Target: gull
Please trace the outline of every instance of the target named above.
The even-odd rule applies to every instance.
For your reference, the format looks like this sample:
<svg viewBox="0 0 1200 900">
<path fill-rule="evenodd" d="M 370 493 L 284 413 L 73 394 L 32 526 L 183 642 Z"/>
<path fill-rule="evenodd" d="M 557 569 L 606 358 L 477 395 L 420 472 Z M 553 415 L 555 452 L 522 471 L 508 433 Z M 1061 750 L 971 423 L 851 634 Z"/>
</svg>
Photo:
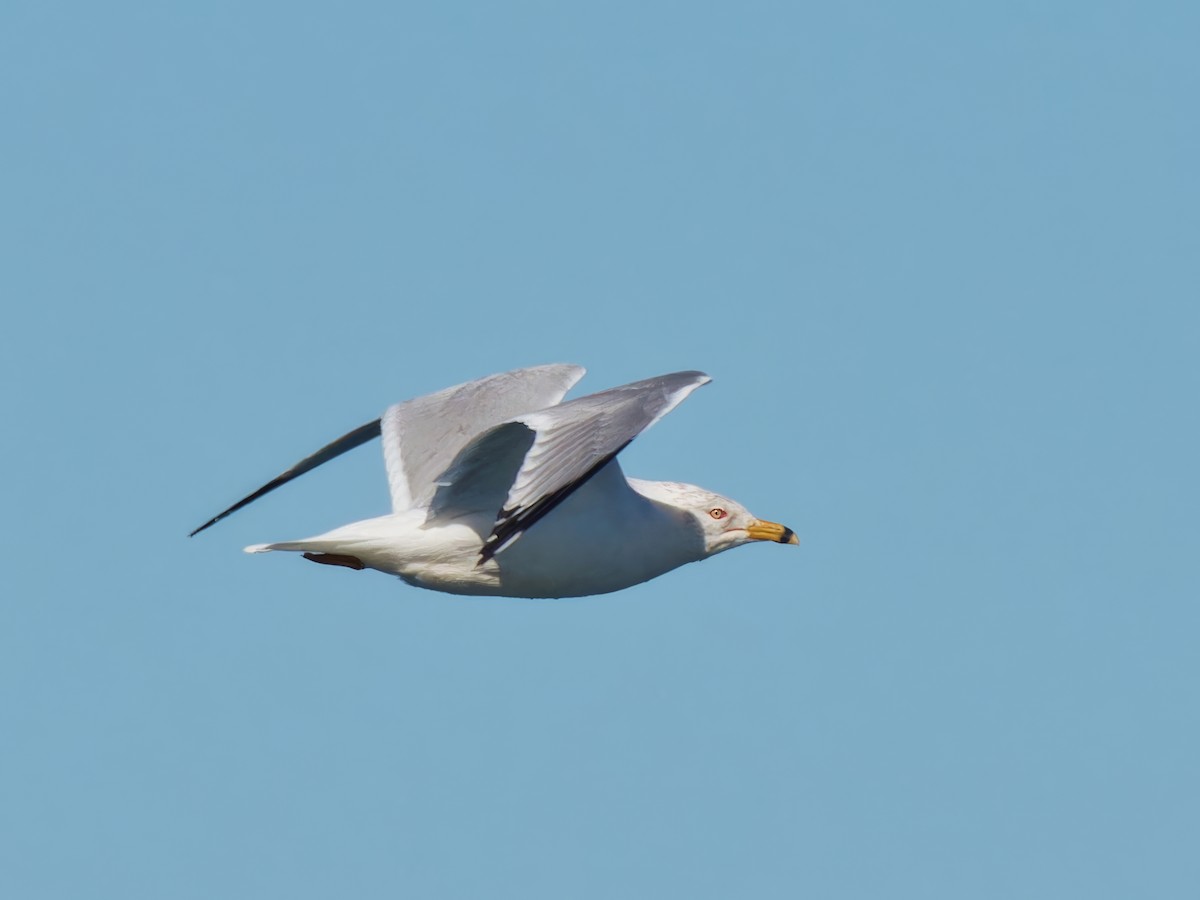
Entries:
<svg viewBox="0 0 1200 900">
<path fill-rule="evenodd" d="M 332 442 L 194 530 L 191 537 L 280 486 L 375 437 L 381 436 L 392 503 L 391 514 L 352 523 L 308 539 L 251 545 L 245 552 L 294 551 L 316 563 L 389 573 L 414 586 L 455 594 L 548 598 L 587 596 L 617 591 L 749 542 L 799 543 L 793 530 L 758 518 L 735 501 L 691 484 L 626 478 L 616 457 L 628 444 L 711 378 L 698 370 L 666 374 L 563 402 L 563 397 L 586 371 L 577 365 L 554 364 L 519 369 L 478 379 L 388 407 L 383 415 Z"/>
</svg>

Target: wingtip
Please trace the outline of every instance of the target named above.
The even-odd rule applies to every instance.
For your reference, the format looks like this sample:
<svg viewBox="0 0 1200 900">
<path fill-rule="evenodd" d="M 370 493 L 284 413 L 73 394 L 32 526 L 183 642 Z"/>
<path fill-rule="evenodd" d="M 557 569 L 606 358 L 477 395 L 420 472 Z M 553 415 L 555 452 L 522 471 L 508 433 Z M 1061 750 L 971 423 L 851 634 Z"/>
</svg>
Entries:
<svg viewBox="0 0 1200 900">
<path fill-rule="evenodd" d="M 567 391 L 574 387 L 585 376 L 587 372 L 586 368 L 577 364 L 571 363 L 553 363 L 537 368 L 542 368 L 546 370 L 556 370 L 563 375 Z"/>
<path fill-rule="evenodd" d="M 200 526 L 189 532 L 188 537 L 190 538 L 194 537 L 208 528 L 218 520 L 214 518 Z"/>
<path fill-rule="evenodd" d="M 698 370 L 686 370 L 668 374 L 660 377 L 667 378 L 687 379 L 685 389 L 690 390 L 707 384 L 713 381 L 712 377 L 705 372 Z"/>
</svg>

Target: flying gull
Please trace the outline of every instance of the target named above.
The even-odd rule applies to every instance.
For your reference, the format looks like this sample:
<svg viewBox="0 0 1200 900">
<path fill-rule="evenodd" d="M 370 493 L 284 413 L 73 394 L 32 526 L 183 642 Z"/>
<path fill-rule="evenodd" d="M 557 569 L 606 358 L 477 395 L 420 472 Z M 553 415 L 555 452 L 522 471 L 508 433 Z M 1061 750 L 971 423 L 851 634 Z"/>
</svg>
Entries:
<svg viewBox="0 0 1200 900">
<path fill-rule="evenodd" d="M 634 439 L 711 378 L 697 370 L 668 374 L 563 402 L 562 397 L 585 373 L 582 367 L 558 364 L 520 369 L 486 377 L 391 406 L 381 417 L 339 438 L 197 528 L 193 536 L 274 489 L 379 435 L 382 439 L 393 513 L 357 522 L 311 538 L 250 546 L 246 552 L 295 551 L 315 562 L 359 570 L 369 568 L 395 575 L 415 586 L 457 594 L 533 597 L 573 597 L 617 591 L 748 542 L 799 543 L 791 528 L 758 519 L 733 500 L 689 484 L 626 478 L 616 457 Z"/>
</svg>

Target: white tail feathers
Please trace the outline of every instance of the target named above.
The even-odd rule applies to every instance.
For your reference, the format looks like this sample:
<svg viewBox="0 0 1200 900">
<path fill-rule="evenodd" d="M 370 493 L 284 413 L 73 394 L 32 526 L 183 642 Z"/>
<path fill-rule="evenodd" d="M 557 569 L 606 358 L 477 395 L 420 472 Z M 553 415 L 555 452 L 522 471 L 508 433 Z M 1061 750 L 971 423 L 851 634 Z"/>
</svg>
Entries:
<svg viewBox="0 0 1200 900">
<path fill-rule="evenodd" d="M 244 548 L 245 553 L 262 553 L 272 551 L 284 551 L 330 553 L 338 552 L 345 549 L 348 545 L 344 541 L 312 539 L 308 540 L 281 542 L 250 545 Z"/>
</svg>

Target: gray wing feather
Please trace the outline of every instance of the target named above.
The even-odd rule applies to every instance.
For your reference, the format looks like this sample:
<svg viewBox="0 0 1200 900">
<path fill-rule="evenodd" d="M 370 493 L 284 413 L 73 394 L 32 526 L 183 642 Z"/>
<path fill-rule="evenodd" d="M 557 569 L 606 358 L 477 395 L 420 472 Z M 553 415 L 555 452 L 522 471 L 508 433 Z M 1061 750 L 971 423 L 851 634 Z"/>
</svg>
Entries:
<svg viewBox="0 0 1200 900">
<path fill-rule="evenodd" d="M 495 427 L 476 438 L 461 451 L 447 470 L 438 477 L 436 491 L 429 505 L 426 522 L 446 521 L 482 512 L 494 515 L 501 506 L 536 436 L 530 428 L 518 422 L 508 422 Z M 480 534 L 481 540 L 487 537 L 488 530 Z"/>
<path fill-rule="evenodd" d="M 381 419 L 384 452 L 394 512 L 430 506 L 439 488 L 438 483 L 463 449 L 477 437 L 497 425 L 525 413 L 558 403 L 565 394 L 582 376 L 585 370 L 578 366 L 557 364 L 521 369 L 495 375 L 452 387 L 390 407 Z"/>
<path fill-rule="evenodd" d="M 484 561 L 504 549 L 614 458 L 633 439 L 673 409 L 695 389 L 712 380 L 702 372 L 688 371 L 651 378 L 577 399 L 530 414 L 513 418 L 536 434 L 513 481 L 481 554 Z"/>
</svg>

